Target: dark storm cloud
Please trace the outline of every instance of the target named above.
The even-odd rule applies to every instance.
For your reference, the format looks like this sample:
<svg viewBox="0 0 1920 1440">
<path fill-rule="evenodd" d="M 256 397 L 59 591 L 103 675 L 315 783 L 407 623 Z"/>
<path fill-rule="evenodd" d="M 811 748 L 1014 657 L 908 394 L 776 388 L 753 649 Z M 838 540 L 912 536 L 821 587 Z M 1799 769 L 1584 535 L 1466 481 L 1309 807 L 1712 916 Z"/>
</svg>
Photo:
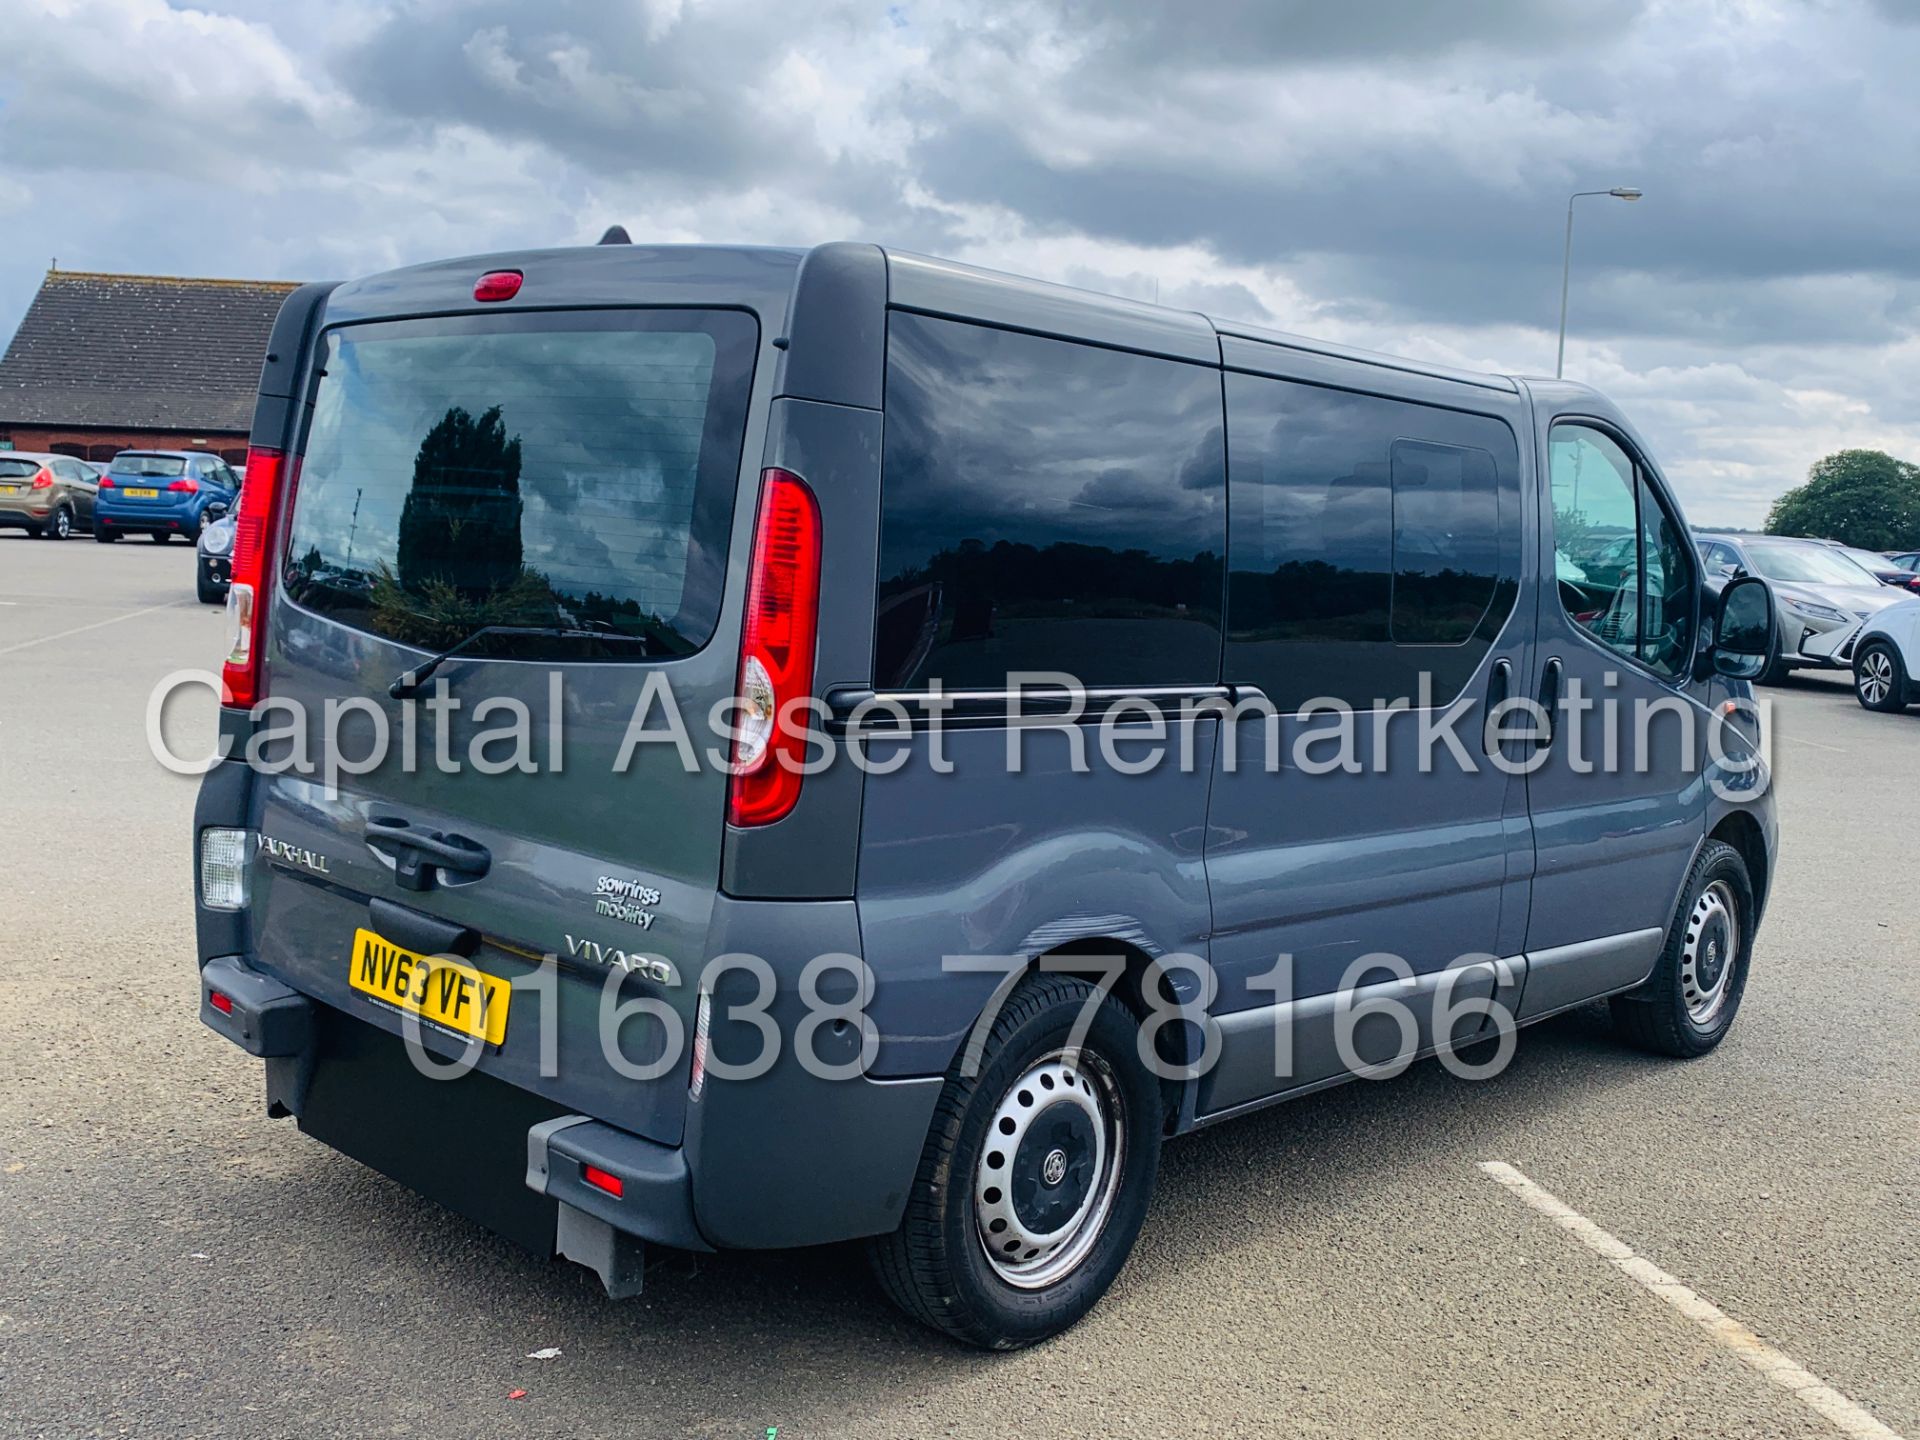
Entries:
<svg viewBox="0 0 1920 1440">
<path fill-rule="evenodd" d="M 1425 55 L 1474 46 L 1516 51 L 1579 43 L 1620 32 L 1645 9 L 1645 0 L 1482 0 L 1466 4 L 1437 3 L 1433 0 L 1363 0 L 1359 3 L 1329 3 L 1325 0 L 1215 0 L 1211 3 L 1167 3 L 1161 0 L 1054 0 L 1043 6 L 1061 25 L 1101 32 L 1126 53 L 1151 63 L 1184 62 L 1251 68 L 1398 55 Z"/>
</svg>

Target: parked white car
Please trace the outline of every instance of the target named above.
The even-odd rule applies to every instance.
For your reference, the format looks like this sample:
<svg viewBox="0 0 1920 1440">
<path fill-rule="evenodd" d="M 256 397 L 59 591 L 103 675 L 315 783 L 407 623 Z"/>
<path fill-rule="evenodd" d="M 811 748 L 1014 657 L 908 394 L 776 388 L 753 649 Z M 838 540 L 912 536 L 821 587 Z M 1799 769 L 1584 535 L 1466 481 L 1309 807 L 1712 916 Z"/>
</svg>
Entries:
<svg viewBox="0 0 1920 1440">
<path fill-rule="evenodd" d="M 1899 711 L 1912 704 L 1920 704 L 1920 597 L 1886 607 L 1863 623 L 1850 643 L 1856 696 L 1863 707 L 1878 711 Z"/>
</svg>

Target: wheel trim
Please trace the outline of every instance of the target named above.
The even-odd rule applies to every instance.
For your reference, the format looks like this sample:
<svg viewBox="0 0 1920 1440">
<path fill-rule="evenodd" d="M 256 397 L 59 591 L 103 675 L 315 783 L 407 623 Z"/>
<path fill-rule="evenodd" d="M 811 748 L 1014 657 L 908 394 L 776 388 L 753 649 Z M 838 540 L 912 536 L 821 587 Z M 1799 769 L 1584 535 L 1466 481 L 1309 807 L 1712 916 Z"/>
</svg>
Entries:
<svg viewBox="0 0 1920 1440">
<path fill-rule="evenodd" d="M 1125 1158 L 1125 1105 L 1114 1073 L 1098 1055 L 1084 1050 L 1072 1057 L 1061 1049 L 1037 1060 L 1010 1085 L 992 1113 L 973 1180 L 975 1238 L 996 1276 L 1016 1289 L 1037 1290 L 1058 1282 L 1078 1267 L 1099 1239 L 1111 1214 Z M 1021 1217 L 1015 1202 L 1014 1161 L 1039 1118 L 1062 1104 L 1077 1108 L 1091 1123 L 1093 1147 L 1085 1194 L 1064 1221 L 1046 1233 L 1035 1233 Z"/>
<path fill-rule="evenodd" d="M 1732 994 L 1732 982 L 1740 954 L 1739 912 L 1730 886 L 1724 881 L 1714 881 L 1705 889 L 1689 915 L 1680 960 L 1682 994 L 1689 1018 L 1696 1027 L 1707 1028 L 1719 1018 Z"/>
<path fill-rule="evenodd" d="M 1883 650 L 1876 647 L 1860 658 L 1859 693 L 1869 704 L 1876 705 L 1883 704 L 1891 693 L 1894 681 L 1892 658 Z"/>
</svg>

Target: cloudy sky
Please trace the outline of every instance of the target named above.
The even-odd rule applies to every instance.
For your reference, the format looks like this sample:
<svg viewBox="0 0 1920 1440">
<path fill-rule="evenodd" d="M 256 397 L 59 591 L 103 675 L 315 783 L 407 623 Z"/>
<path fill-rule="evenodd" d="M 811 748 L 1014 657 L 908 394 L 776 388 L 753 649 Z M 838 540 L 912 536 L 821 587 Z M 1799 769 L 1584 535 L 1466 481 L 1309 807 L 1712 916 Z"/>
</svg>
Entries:
<svg viewBox="0 0 1920 1440">
<path fill-rule="evenodd" d="M 642 240 L 792 242 L 863 238 L 1407 354 L 1526 374 L 1552 372 L 1565 198 L 1571 190 L 1636 184 L 1645 201 L 1581 200 L 1567 369 L 1622 401 L 1649 436 L 1696 523 L 1749 524 L 1823 452 L 1855 444 L 1920 455 L 1920 0 L 651 0 L 5 0 L 7 61 L 0 74 L 0 336 L 11 333 L 51 257 L 67 268 L 294 279 L 337 277 L 449 254 L 592 239 L 616 219 Z"/>
</svg>

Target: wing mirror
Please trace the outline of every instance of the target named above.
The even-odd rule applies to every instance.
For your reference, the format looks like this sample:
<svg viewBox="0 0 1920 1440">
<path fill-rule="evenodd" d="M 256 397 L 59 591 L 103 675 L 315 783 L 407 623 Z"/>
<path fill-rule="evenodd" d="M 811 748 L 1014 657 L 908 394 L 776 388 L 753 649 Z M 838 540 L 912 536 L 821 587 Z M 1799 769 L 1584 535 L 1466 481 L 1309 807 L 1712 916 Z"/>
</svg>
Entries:
<svg viewBox="0 0 1920 1440">
<path fill-rule="evenodd" d="M 1722 676 L 1752 680 L 1764 672 L 1771 657 L 1775 637 L 1776 617 L 1773 594 L 1765 582 L 1748 575 L 1731 580 L 1721 593 L 1712 654 L 1713 669 Z"/>
</svg>

